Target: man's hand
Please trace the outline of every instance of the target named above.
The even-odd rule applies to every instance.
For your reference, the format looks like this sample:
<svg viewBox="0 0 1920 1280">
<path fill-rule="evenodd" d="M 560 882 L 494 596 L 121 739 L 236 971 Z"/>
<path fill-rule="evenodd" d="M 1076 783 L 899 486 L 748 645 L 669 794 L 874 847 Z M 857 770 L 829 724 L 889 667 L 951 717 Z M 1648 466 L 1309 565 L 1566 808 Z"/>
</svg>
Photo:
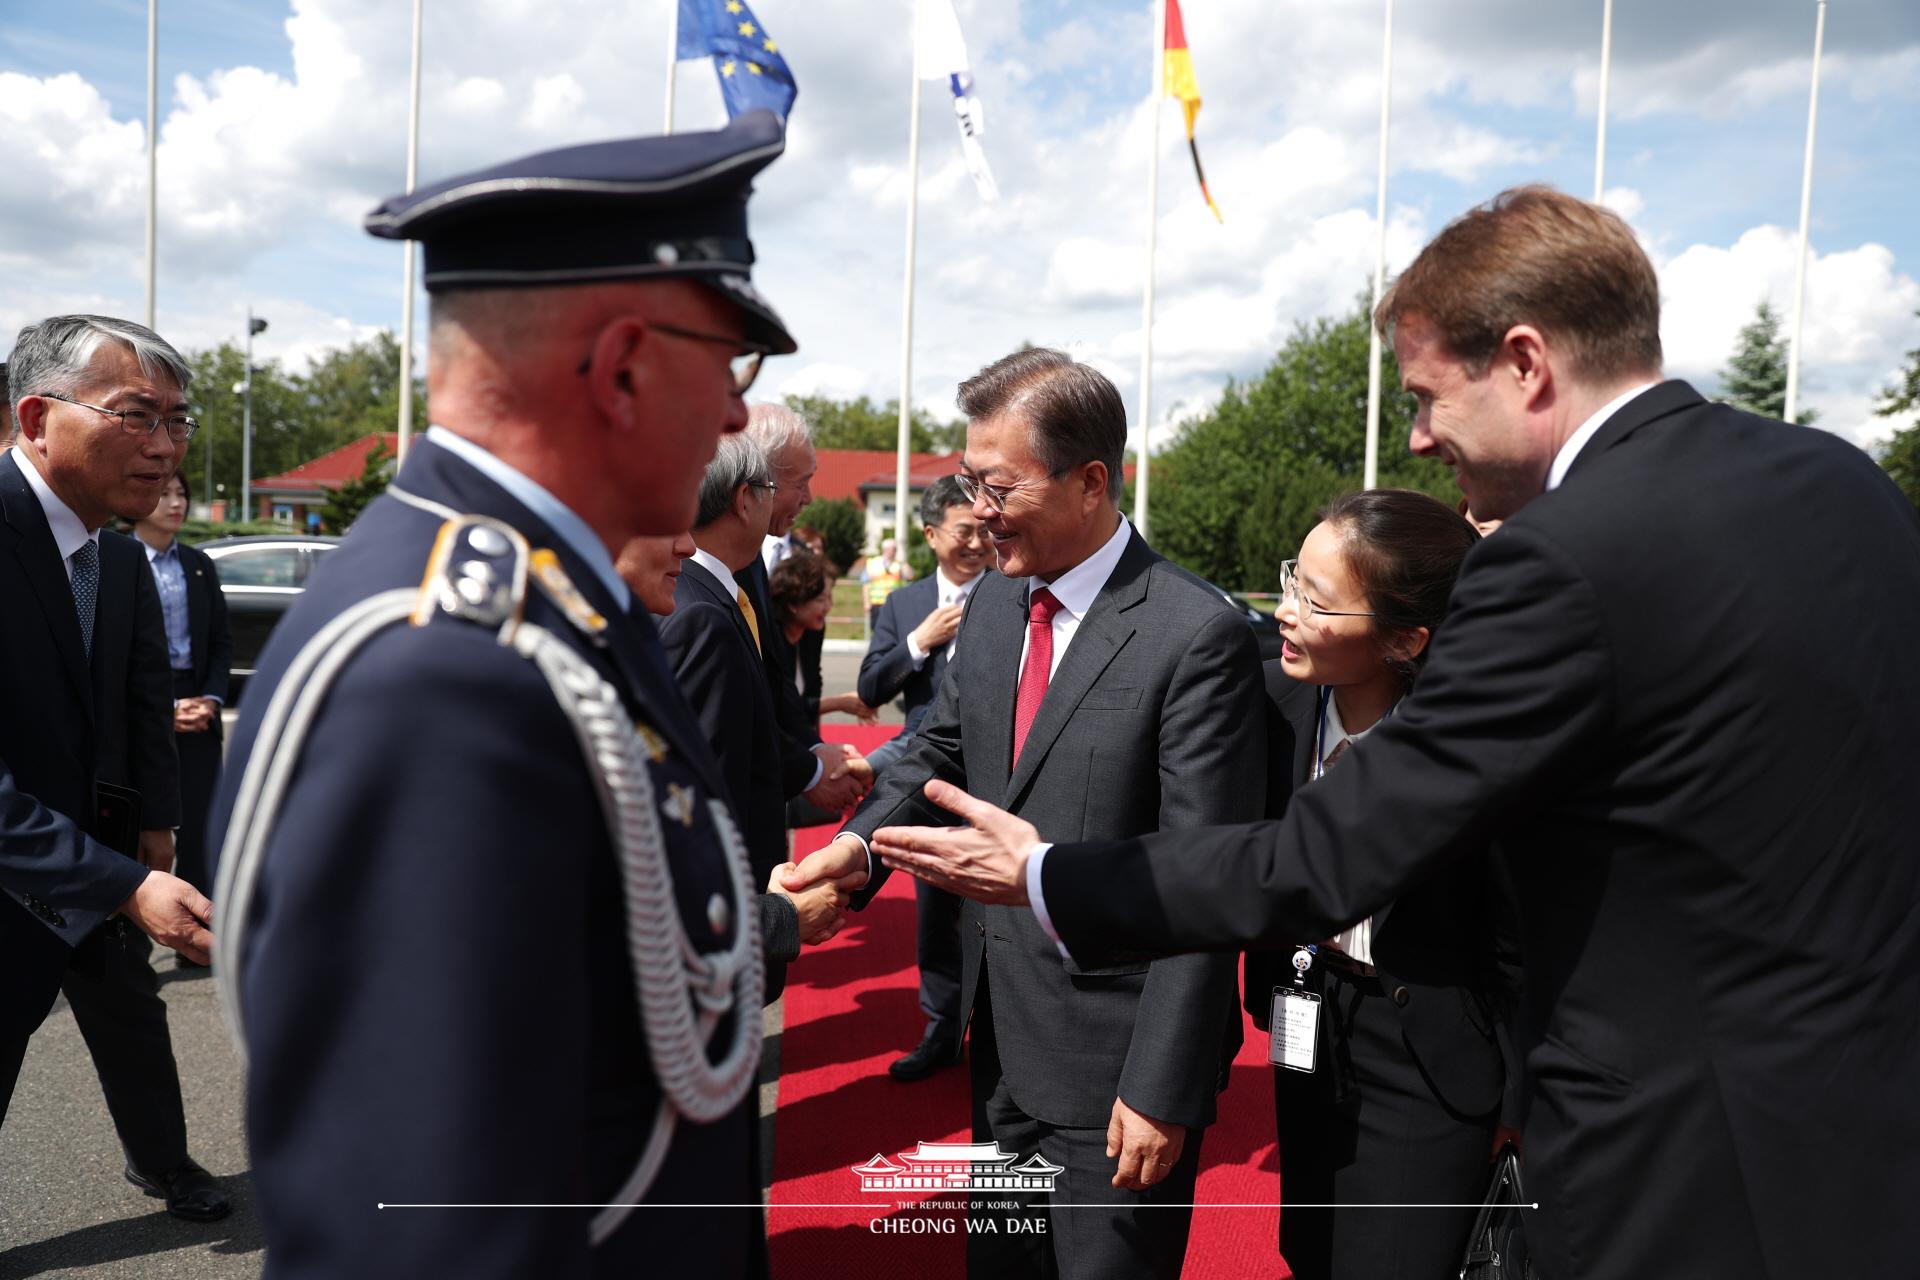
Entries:
<svg viewBox="0 0 1920 1280">
<path fill-rule="evenodd" d="M 214 938 L 209 930 L 213 905 L 190 884 L 163 871 L 152 870 L 119 911 L 153 940 L 178 952 L 189 960 L 202 965 L 209 964 Z"/>
<path fill-rule="evenodd" d="M 776 876 L 787 890 L 798 893 L 817 883 L 830 882 L 843 892 L 849 893 L 863 886 L 868 878 L 868 857 L 862 842 L 853 835 L 841 835 L 827 845 L 810 854 L 796 867 L 790 864 L 776 872 Z"/>
<path fill-rule="evenodd" d="M 152 870 L 169 874 L 173 869 L 175 857 L 174 832 L 169 829 L 141 830 L 138 838 L 137 861 Z"/>
<path fill-rule="evenodd" d="M 767 888 L 768 892 L 786 897 L 794 906 L 798 915 L 800 939 L 803 945 L 816 945 L 833 937 L 838 932 L 848 897 L 832 880 L 825 880 L 797 892 L 788 891 L 782 880 L 790 873 L 798 871 L 794 863 L 786 863 L 774 869 Z"/>
<path fill-rule="evenodd" d="M 956 634 L 964 609 L 962 604 L 950 604 L 935 609 L 912 631 L 911 636 L 920 652 L 928 652 L 948 642 Z"/>
<path fill-rule="evenodd" d="M 1118 1159 L 1118 1168 L 1110 1184 L 1115 1188 L 1145 1190 L 1170 1176 L 1183 1150 L 1186 1131 L 1184 1126 L 1161 1121 L 1130 1108 L 1122 1099 L 1116 1098 L 1108 1126 L 1106 1155 Z"/>
<path fill-rule="evenodd" d="M 1040 840 L 1036 827 L 939 779 L 929 781 L 923 790 L 928 799 L 972 824 L 967 828 L 929 827 L 884 827 L 875 833 L 872 852 L 892 868 L 905 870 L 935 886 L 984 903 L 1027 905 L 1026 866 L 1029 853 Z"/>
<path fill-rule="evenodd" d="M 174 727 L 176 732 L 186 733 L 207 731 L 211 728 L 218 713 L 218 704 L 207 698 L 185 698 L 174 702 Z"/>
<path fill-rule="evenodd" d="M 873 775 L 872 768 L 858 752 L 843 744 L 822 743 L 810 748 L 824 765 L 821 781 L 803 793 L 809 802 L 822 809 L 838 813 L 858 802 L 870 788 Z"/>
</svg>

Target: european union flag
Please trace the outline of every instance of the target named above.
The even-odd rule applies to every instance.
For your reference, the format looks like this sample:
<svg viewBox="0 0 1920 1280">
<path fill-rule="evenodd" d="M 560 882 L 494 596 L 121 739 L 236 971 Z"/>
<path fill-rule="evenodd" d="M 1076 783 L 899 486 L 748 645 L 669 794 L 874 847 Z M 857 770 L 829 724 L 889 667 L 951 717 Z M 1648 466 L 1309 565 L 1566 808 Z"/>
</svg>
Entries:
<svg viewBox="0 0 1920 1280">
<path fill-rule="evenodd" d="M 679 0 L 677 56 L 682 60 L 712 56 L 730 119 L 754 110 L 769 110 L 784 121 L 797 95 L 797 87 L 777 43 L 765 30 L 743 0 Z"/>
</svg>

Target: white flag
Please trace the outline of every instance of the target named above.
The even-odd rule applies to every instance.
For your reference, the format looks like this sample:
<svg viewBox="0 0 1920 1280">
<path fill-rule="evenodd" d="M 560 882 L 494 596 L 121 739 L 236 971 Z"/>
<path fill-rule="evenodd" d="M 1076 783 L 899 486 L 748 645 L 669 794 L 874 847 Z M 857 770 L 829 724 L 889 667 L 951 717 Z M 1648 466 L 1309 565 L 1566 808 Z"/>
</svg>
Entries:
<svg viewBox="0 0 1920 1280">
<path fill-rule="evenodd" d="M 951 91 L 966 164 L 983 200 L 997 199 L 997 188 L 980 142 L 984 126 L 982 106 L 975 92 L 965 45 L 951 0 L 916 0 L 918 40 L 915 53 L 916 73 L 920 79 L 948 80 Z"/>
</svg>

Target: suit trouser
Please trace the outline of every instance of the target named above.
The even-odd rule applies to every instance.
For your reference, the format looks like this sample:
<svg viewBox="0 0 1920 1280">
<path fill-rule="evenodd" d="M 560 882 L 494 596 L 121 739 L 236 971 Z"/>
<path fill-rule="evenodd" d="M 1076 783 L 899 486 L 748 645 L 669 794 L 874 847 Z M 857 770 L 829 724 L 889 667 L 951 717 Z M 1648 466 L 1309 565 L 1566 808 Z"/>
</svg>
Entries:
<svg viewBox="0 0 1920 1280">
<path fill-rule="evenodd" d="M 974 1191 L 969 1217 L 994 1220 L 999 1230 L 969 1232 L 967 1239 L 968 1275 L 979 1280 L 1038 1277 L 1089 1280 L 1179 1277 L 1184 1263 L 1203 1130 L 1190 1130 L 1172 1174 L 1143 1192 L 1111 1187 L 1117 1161 L 1106 1156 L 1106 1130 L 1055 1126 L 1025 1114 L 1011 1097 L 1001 1070 L 986 971 L 982 970 L 973 1006 L 970 1053 L 974 1141 L 998 1141 L 1000 1151 L 1014 1154 L 1016 1166 L 1036 1152 L 1062 1169 L 1051 1194 Z M 1011 1219 L 1029 1228 L 1038 1220 L 1046 1230 L 1011 1229 Z"/>
<path fill-rule="evenodd" d="M 65 994 L 92 1058 L 117 1132 L 130 1164 L 145 1173 L 169 1173 L 187 1157 L 184 1110 L 163 1000 L 149 958 L 151 944 L 144 934 L 116 918 L 102 925 L 72 948 L 23 912 L 5 922 L 1 969 L 12 988 L 0 1019 L 0 1115 L 3 1121 L 28 1041 L 51 1009 L 57 994 Z"/>
<path fill-rule="evenodd" d="M 1273 1067 L 1281 1183 L 1280 1250 L 1298 1280 L 1371 1280 L 1375 1277 L 1451 1276 L 1457 1274 L 1476 1209 L 1377 1208 L 1295 1209 L 1290 1204 L 1327 1205 L 1477 1204 L 1487 1192 L 1492 1137 L 1498 1112 L 1468 1117 L 1452 1110 L 1434 1094 L 1402 1033 L 1397 1011 L 1377 980 L 1316 965 L 1309 980 L 1324 983 L 1318 1070 L 1309 1074 Z"/>
<path fill-rule="evenodd" d="M 213 887 L 205 841 L 209 816 L 222 765 L 223 751 L 220 733 L 209 731 L 175 734 L 181 793 L 181 820 L 176 832 L 176 864 L 173 872 L 210 897 Z M 191 671 L 174 671 L 174 692 L 176 699 L 195 695 Z"/>
<path fill-rule="evenodd" d="M 915 880 L 917 925 L 916 954 L 919 970 L 919 1004 L 927 1019 L 925 1038 L 958 1045 L 965 1031 L 960 1022 L 962 960 L 960 934 L 963 899 L 922 881 Z"/>
</svg>

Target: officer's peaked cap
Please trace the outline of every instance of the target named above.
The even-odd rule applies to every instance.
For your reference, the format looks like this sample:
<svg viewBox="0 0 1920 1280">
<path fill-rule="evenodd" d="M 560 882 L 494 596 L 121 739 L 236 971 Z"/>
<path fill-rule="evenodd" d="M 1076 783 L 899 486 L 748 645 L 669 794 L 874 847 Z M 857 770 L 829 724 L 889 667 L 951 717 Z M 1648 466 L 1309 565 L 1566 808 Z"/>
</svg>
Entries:
<svg viewBox="0 0 1920 1280">
<path fill-rule="evenodd" d="M 364 225 L 373 236 L 422 242 L 428 292 L 473 288 L 563 285 L 679 277 L 699 279 L 739 306 L 749 319 L 748 337 L 783 355 L 797 348 L 781 319 L 749 281 L 754 252 L 746 231 L 750 179 L 784 150 L 783 125 L 769 112 L 752 112 L 738 117 L 721 130 L 621 139 L 537 153 L 393 197 L 367 215 Z"/>
</svg>

